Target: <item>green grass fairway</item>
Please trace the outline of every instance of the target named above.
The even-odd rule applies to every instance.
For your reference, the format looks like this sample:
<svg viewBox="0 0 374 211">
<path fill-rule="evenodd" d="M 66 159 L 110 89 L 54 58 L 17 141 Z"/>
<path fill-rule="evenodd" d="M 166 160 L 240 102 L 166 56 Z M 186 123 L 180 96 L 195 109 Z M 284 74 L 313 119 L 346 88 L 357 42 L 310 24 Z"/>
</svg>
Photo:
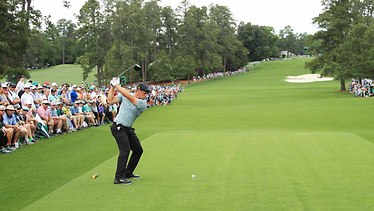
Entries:
<svg viewBox="0 0 374 211">
<path fill-rule="evenodd" d="M 111 185 L 113 167 L 116 161 L 115 157 L 91 170 L 30 205 L 24 210 L 73 210 L 80 207 L 90 210 L 105 206 L 105 210 L 122 210 L 125 203 L 128 210 L 247 210 L 321 210 L 325 209 L 354 210 L 358 207 L 364 207 L 373 202 L 369 194 L 373 191 L 367 182 L 373 183 L 374 179 L 371 174 L 367 174 L 367 167 L 371 165 L 374 158 L 372 143 L 350 133 L 284 133 L 277 131 L 222 133 L 197 133 L 191 131 L 187 133 L 161 133 L 153 135 L 143 142 L 147 151 L 142 160 L 143 167 L 137 172 L 145 176 L 140 180 L 134 181 L 134 185 L 126 187 Z M 89 179 L 96 171 L 102 174 L 95 180 Z M 108 204 L 108 198 L 113 202 Z M 196 175 L 193 181 L 192 174 Z M 134 203 L 144 201 L 144 203 Z"/>
<path fill-rule="evenodd" d="M 55 82 L 60 85 L 60 84 L 64 83 L 75 84 L 79 85 L 82 83 L 83 79 L 83 71 L 80 65 L 66 64 L 64 65 L 60 65 L 53 67 L 52 67 L 45 69 L 31 70 L 29 71 L 31 79 L 41 84 L 45 82 L 45 81 L 49 81 L 50 83 Z M 88 76 L 87 80 L 86 78 L 86 83 L 90 84 L 90 83 L 94 81 L 96 72 L 95 68 Z"/>
<path fill-rule="evenodd" d="M 308 73 L 303 67 L 306 59 L 296 59 L 289 61 L 272 61 L 257 66 L 248 73 L 225 78 L 220 78 L 188 86 L 171 105 L 151 108 L 145 111 L 134 126 L 144 148 L 144 153 L 136 172 L 143 177 L 130 186 L 112 185 L 118 152 L 116 145 L 107 125 L 49 139 L 32 146 L 27 146 L 9 155 L 0 155 L 1 178 L 0 183 L 0 203 L 4 210 L 170 210 L 360 210 L 374 210 L 374 132 L 373 128 L 374 98 L 356 98 L 351 94 L 338 92 L 340 85 L 338 81 L 295 84 L 285 82 L 286 76 L 295 76 Z M 94 173 L 100 174 L 96 180 L 90 179 Z M 192 174 L 197 175 L 193 181 Z"/>
</svg>

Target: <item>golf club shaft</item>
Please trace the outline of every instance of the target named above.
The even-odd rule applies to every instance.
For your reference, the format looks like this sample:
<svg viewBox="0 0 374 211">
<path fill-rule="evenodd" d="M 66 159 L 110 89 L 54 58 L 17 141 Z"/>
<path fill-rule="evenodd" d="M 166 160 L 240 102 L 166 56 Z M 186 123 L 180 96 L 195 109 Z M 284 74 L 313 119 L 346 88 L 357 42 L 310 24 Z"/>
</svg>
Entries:
<svg viewBox="0 0 374 211">
<path fill-rule="evenodd" d="M 134 67 L 135 67 L 136 64 L 130 67 L 124 71 L 119 75 L 116 77 L 118 78 L 125 73 Z"/>
</svg>

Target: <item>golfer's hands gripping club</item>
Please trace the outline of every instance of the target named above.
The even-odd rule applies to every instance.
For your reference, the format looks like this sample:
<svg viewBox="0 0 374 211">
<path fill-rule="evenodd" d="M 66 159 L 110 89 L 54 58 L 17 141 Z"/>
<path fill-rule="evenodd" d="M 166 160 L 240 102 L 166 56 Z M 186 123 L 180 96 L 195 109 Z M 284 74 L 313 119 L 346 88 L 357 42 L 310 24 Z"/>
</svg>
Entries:
<svg viewBox="0 0 374 211">
<path fill-rule="evenodd" d="M 115 86 L 119 84 L 119 78 L 112 78 L 112 80 L 110 82 L 111 86 L 115 87 Z"/>
</svg>

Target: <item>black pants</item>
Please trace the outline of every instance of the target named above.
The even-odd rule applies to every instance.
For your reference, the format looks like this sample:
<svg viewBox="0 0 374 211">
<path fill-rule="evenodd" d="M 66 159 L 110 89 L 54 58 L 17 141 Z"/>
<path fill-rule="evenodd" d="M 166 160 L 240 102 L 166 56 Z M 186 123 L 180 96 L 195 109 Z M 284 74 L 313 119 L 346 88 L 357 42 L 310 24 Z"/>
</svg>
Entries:
<svg viewBox="0 0 374 211">
<path fill-rule="evenodd" d="M 1 129 L 0 132 L 0 148 L 3 148 L 1 147 L 6 146 L 8 139 L 7 141 L 7 137 Z"/>
<path fill-rule="evenodd" d="M 120 178 L 133 173 L 138 163 L 143 152 L 143 150 L 139 140 L 135 133 L 135 129 L 126 127 L 113 123 L 111 127 L 111 131 L 117 143 L 119 150 L 119 154 L 117 163 L 117 167 L 115 175 L 115 178 Z M 128 163 L 127 162 L 129 155 L 131 149 L 132 154 Z"/>
</svg>

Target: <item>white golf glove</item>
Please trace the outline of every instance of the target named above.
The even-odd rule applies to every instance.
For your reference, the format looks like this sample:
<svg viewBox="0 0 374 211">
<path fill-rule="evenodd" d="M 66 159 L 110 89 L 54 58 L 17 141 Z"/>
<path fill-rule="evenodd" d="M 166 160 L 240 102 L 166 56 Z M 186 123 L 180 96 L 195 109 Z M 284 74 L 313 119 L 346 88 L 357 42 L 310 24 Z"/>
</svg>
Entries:
<svg viewBox="0 0 374 211">
<path fill-rule="evenodd" d="M 110 82 L 111 86 L 115 87 L 115 86 L 119 84 L 119 78 L 112 78 L 112 80 Z"/>
</svg>

